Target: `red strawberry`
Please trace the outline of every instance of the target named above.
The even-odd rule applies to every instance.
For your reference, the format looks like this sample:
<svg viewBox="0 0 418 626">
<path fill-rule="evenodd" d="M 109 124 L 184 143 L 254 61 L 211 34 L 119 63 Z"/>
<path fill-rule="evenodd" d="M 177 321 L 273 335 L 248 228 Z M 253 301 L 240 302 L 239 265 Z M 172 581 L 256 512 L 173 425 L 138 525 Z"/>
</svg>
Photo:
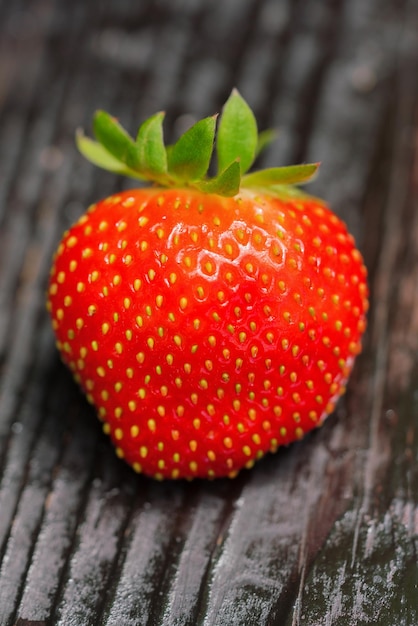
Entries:
<svg viewBox="0 0 418 626">
<path fill-rule="evenodd" d="M 78 136 L 79 149 L 95 163 L 119 173 L 153 180 L 158 186 L 123 192 L 94 204 L 63 237 L 52 268 L 48 303 L 60 353 L 93 404 L 118 452 L 137 471 L 159 478 L 234 476 L 243 467 L 250 467 L 264 454 L 301 437 L 324 421 L 342 394 L 356 355 L 360 352 L 367 305 L 366 269 L 346 227 L 321 201 L 303 194 L 288 184 L 304 182 L 316 171 L 316 165 L 274 168 L 246 175 L 266 135 L 258 136 L 254 116 L 236 90 L 225 104 L 215 143 L 220 174 L 210 179 L 206 176 L 213 149 L 216 117 L 203 119 L 186 132 L 173 147 L 165 148 L 162 136 L 163 113 L 153 116 L 142 125 L 134 142 L 113 118 L 102 112 L 96 113 L 94 129 L 98 142 Z"/>
</svg>

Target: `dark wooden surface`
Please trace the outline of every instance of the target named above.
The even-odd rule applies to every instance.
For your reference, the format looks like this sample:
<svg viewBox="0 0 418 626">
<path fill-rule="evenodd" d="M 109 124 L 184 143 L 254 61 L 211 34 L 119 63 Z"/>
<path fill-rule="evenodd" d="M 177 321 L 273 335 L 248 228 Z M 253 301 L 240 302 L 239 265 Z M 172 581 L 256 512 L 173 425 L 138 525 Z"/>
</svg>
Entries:
<svg viewBox="0 0 418 626">
<path fill-rule="evenodd" d="M 411 0 L 109 0 L 1 0 L 0 13 L 0 625 L 62 625 L 344 626 L 349 625 L 416 626 L 418 622 L 418 209 L 418 2 Z M 325 197 L 354 232 L 370 271 L 371 307 L 364 351 L 358 360 L 345 398 L 321 430 L 267 458 L 232 481 L 160 483 L 134 475 L 114 454 L 95 417 L 57 356 L 43 300 L 51 255 L 63 230 L 94 200 L 131 183 L 94 170 L 75 151 L 73 139 L 75 127 L 88 125 L 95 107 L 106 107 L 134 132 L 139 121 L 156 110 L 167 109 L 167 135 L 173 137 L 186 122 L 184 111 L 200 117 L 217 111 L 235 84 L 254 108 L 262 127 L 279 126 L 280 138 L 264 158 L 264 165 L 286 164 L 300 160 L 322 160 L 321 176 L 309 190 Z"/>
</svg>

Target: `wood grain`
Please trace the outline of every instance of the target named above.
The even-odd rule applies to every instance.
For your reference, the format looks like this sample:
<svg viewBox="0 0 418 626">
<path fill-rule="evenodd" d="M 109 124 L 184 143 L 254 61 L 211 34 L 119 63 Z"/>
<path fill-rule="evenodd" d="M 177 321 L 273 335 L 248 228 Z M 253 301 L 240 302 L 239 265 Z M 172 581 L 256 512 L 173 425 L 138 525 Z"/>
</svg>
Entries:
<svg viewBox="0 0 418 626">
<path fill-rule="evenodd" d="M 414 626 L 418 623 L 418 381 L 418 6 L 416 0 L 216 0 L 206 3 L 195 0 L 105 0 L 101 3 L 5 0 L 0 5 L 0 625 L 215 626 L 349 626 L 353 625 Z M 134 132 L 139 121 L 156 110 L 167 109 L 167 135 L 173 139 L 186 122 L 184 111 L 198 118 L 217 111 L 233 86 L 237 86 L 256 111 L 262 127 L 279 126 L 280 138 L 262 159 L 265 166 L 321 159 L 321 174 L 310 190 L 325 197 L 353 231 L 368 264 L 371 302 L 367 335 L 346 395 L 322 429 L 230 480 L 160 483 L 138 476 L 116 458 L 93 413 L 58 360 L 43 300 L 52 253 L 62 233 L 93 200 L 132 184 L 87 166 L 74 150 L 74 129 L 87 126 L 96 107 L 107 108 Z"/>
</svg>

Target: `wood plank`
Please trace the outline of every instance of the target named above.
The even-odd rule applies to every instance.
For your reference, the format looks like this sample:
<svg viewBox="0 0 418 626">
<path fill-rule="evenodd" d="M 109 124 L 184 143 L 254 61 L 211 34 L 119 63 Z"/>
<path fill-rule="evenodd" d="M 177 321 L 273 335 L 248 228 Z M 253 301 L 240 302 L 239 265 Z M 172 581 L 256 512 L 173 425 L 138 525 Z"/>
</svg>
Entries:
<svg viewBox="0 0 418 626">
<path fill-rule="evenodd" d="M 93 6 L 80 0 L 65 3 L 20 1 L 0 4 L 0 442 L 0 625 L 201 625 L 320 626 L 362 624 L 414 626 L 418 623 L 418 506 L 417 390 L 418 358 L 418 209 L 417 204 L 418 56 L 418 6 L 414 0 L 264 0 L 215 0 L 209 4 L 193 0 L 106 1 Z M 235 84 L 256 110 L 261 127 L 278 126 L 282 134 L 263 159 L 264 166 L 322 159 L 321 174 L 310 190 L 326 197 L 348 224 L 363 250 L 370 275 L 371 307 L 364 351 L 358 360 L 347 393 L 323 428 L 231 480 L 159 483 L 137 475 L 117 459 L 94 414 L 59 361 L 43 302 L 50 260 L 62 231 L 95 199 L 132 184 L 85 166 L 73 147 L 74 128 L 88 125 L 96 107 L 108 108 L 134 132 L 139 121 L 156 110 L 167 109 L 167 136 L 173 138 L 188 120 L 216 112 Z"/>
</svg>

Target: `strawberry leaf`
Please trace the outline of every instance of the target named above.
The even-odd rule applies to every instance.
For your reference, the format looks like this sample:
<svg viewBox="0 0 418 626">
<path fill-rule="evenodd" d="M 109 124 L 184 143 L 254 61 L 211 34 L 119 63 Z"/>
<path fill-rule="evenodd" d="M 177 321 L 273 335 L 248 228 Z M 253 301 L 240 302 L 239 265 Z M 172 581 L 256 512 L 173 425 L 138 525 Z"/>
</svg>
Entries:
<svg viewBox="0 0 418 626">
<path fill-rule="evenodd" d="M 257 187 L 257 192 L 263 194 L 283 200 L 296 199 L 313 199 L 320 200 L 306 193 L 296 186 L 282 184 L 284 185 L 276 185 L 264 187 Z"/>
<path fill-rule="evenodd" d="M 85 136 L 81 130 L 76 131 L 76 145 L 83 156 L 92 163 L 106 170 L 117 174 L 139 179 L 145 179 L 140 173 L 129 168 L 107 151 L 100 143 Z"/>
<path fill-rule="evenodd" d="M 213 149 L 216 124 L 216 116 L 211 116 L 203 119 L 195 124 L 179 138 L 179 140 L 171 147 L 167 153 L 168 159 L 168 172 L 181 180 L 186 181 L 195 181 L 203 178 L 209 167 Z"/>
<path fill-rule="evenodd" d="M 167 156 L 164 144 L 162 124 L 165 116 L 165 112 L 159 112 L 149 118 L 140 126 L 136 140 L 139 170 L 151 174 L 165 174 L 167 171 Z"/>
<path fill-rule="evenodd" d="M 244 177 L 242 182 L 245 187 L 265 187 L 277 185 L 291 185 L 304 183 L 312 179 L 318 170 L 319 164 L 306 164 L 301 165 L 273 168 L 267 169 L 248 174 Z"/>
<path fill-rule="evenodd" d="M 276 131 L 271 129 L 258 133 L 256 120 L 250 108 L 235 88 L 223 108 L 216 140 L 216 153 L 218 164 L 218 174 L 212 178 L 207 178 L 214 148 L 217 116 L 207 117 L 197 122 L 179 138 L 175 144 L 165 146 L 163 134 L 164 112 L 157 113 L 141 124 L 135 141 L 114 117 L 100 110 L 95 113 L 93 127 L 96 140 L 87 138 L 80 130 L 76 135 L 77 146 L 82 154 L 93 163 L 117 174 L 148 181 L 163 187 L 192 187 L 203 192 L 226 196 L 233 196 L 239 193 L 241 187 L 252 189 L 259 193 L 281 197 L 303 193 L 292 186 L 310 181 L 318 170 L 318 163 L 267 169 L 247 174 L 249 169 L 262 150 L 276 138 Z"/>
<path fill-rule="evenodd" d="M 225 170 L 220 174 L 214 178 L 209 180 L 196 183 L 194 186 L 204 193 L 218 194 L 227 197 L 234 196 L 240 191 L 241 171 L 239 162 L 235 161 Z"/>
<path fill-rule="evenodd" d="M 267 129 L 260 132 L 258 136 L 258 140 L 256 150 L 256 157 L 260 155 L 261 152 L 277 139 L 278 133 L 275 129 Z"/>
<path fill-rule="evenodd" d="M 109 152 L 116 158 L 129 167 L 135 170 L 140 164 L 138 156 L 138 148 L 134 141 L 114 117 L 103 111 L 97 111 L 94 116 L 93 123 L 93 130 L 97 139 L 104 147 Z"/>
<path fill-rule="evenodd" d="M 256 155 L 258 140 L 257 124 L 253 112 L 235 88 L 226 103 L 223 110 L 219 125 L 217 141 L 217 154 L 219 171 L 221 172 L 227 168 L 231 163 L 239 159 L 241 168 L 242 175 L 249 169 L 253 162 Z"/>
</svg>

